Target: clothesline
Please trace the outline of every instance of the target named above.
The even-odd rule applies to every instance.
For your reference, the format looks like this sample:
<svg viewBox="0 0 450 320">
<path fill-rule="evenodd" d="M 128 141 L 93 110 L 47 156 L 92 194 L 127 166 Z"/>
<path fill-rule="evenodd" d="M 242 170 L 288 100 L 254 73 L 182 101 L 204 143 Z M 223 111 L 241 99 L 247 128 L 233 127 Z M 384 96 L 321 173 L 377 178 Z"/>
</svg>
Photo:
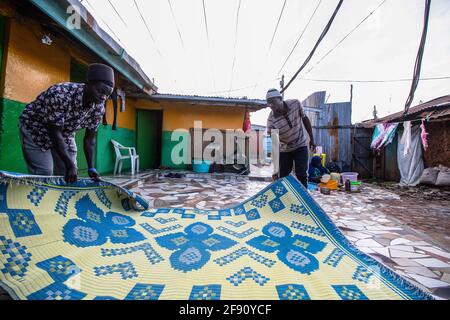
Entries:
<svg viewBox="0 0 450 320">
<path fill-rule="evenodd" d="M 428 134 L 424 125 L 425 121 L 428 121 L 428 118 L 423 119 L 408 120 L 401 122 L 392 122 L 378 123 L 376 126 L 372 137 L 371 146 L 372 149 L 379 150 L 383 147 L 389 145 L 393 141 L 397 129 L 399 124 L 402 123 L 404 128 L 404 132 L 402 136 L 402 143 L 406 143 L 405 153 L 408 153 L 410 141 L 410 133 L 412 122 L 419 121 L 421 122 L 420 128 L 421 130 L 421 135 L 422 144 L 425 151 L 428 147 Z"/>
</svg>

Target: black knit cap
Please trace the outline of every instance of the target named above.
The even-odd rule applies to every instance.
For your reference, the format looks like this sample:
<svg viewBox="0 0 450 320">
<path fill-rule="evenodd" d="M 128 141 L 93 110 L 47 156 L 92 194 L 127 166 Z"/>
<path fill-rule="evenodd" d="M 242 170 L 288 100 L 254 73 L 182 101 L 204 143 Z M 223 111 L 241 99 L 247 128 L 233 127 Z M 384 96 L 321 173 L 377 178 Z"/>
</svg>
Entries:
<svg viewBox="0 0 450 320">
<path fill-rule="evenodd" d="M 114 70 L 110 67 L 104 64 L 97 63 L 93 63 L 88 66 L 87 79 L 87 81 L 103 81 L 114 87 L 115 82 L 114 79 Z"/>
</svg>

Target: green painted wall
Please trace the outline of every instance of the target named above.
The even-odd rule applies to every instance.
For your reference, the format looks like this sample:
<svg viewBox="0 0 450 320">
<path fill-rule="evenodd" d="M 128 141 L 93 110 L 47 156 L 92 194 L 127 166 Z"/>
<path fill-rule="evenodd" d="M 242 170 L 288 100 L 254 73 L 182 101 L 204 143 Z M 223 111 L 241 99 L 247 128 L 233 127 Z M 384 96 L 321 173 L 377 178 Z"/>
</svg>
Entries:
<svg viewBox="0 0 450 320">
<path fill-rule="evenodd" d="M 113 146 L 111 142 L 110 143 L 111 139 L 115 140 L 125 146 L 130 147 L 136 147 L 136 131 L 123 128 L 117 128 L 117 130 L 112 130 L 112 125 L 100 125 L 97 135 L 97 141 L 95 158 L 96 168 L 100 174 L 105 174 L 112 173 L 114 169 L 115 159 L 115 155 Z M 130 161 L 125 160 L 123 165 L 122 172 L 129 170 L 131 166 Z"/>
<path fill-rule="evenodd" d="M 174 147 L 178 145 L 182 141 L 184 142 L 181 146 L 185 147 L 185 150 L 189 150 L 186 148 L 190 148 L 190 137 L 189 133 L 183 133 L 178 141 L 171 141 L 172 131 L 163 131 L 162 138 L 162 154 L 161 165 L 165 167 L 176 169 L 186 169 L 187 165 L 185 164 L 175 164 L 172 158 L 172 151 Z M 184 159 L 184 163 L 186 163 L 188 154 L 184 154 L 182 152 L 176 156 L 175 160 L 180 160 L 175 162 L 181 162 L 182 157 Z"/>
<path fill-rule="evenodd" d="M 27 169 L 25 161 L 23 157 L 19 135 L 18 120 L 26 104 L 10 100 L 4 98 L 0 98 L 0 170 L 13 171 L 13 172 L 26 173 Z"/>
<path fill-rule="evenodd" d="M 77 159 L 78 175 L 86 177 L 87 175 L 88 167 L 84 151 L 84 139 L 85 129 L 79 131 L 75 133 L 75 138 L 78 151 L 77 152 Z M 70 82 L 76 82 L 81 83 L 85 82 L 87 70 L 87 66 L 86 66 L 72 58 L 70 66 Z"/>
<path fill-rule="evenodd" d="M 23 157 L 19 135 L 18 120 L 26 104 L 3 98 L 0 98 L 0 170 L 10 171 L 24 173 L 28 171 Z M 100 125 L 97 135 L 97 142 L 95 158 L 96 167 L 99 172 L 103 174 L 113 172 L 115 159 L 114 151 L 110 140 L 113 139 L 126 146 L 136 146 L 136 134 L 134 130 L 119 128 L 114 132 L 109 124 L 106 126 Z M 81 157 L 84 158 L 84 153 L 81 146 L 78 151 L 78 162 Z M 123 170 L 130 170 L 130 162 L 125 162 L 123 166 Z M 79 170 L 79 176 L 86 176 L 86 170 Z M 83 133 L 78 132 L 77 137 L 82 137 Z"/>
</svg>

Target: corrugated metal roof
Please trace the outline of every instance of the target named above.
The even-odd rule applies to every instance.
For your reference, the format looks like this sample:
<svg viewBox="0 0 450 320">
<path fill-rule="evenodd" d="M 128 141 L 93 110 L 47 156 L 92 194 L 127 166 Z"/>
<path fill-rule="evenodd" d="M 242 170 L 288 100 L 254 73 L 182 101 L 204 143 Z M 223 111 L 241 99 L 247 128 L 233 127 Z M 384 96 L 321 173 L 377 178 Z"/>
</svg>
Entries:
<svg viewBox="0 0 450 320">
<path fill-rule="evenodd" d="M 266 100 L 256 99 L 249 99 L 245 97 L 224 97 L 210 96 L 188 95 L 166 94 L 162 94 L 158 93 L 150 96 L 149 99 L 156 101 L 167 101 L 182 102 L 186 102 L 194 104 L 212 105 L 223 106 L 231 106 L 244 107 L 252 111 L 260 110 L 266 107 Z"/>
<path fill-rule="evenodd" d="M 398 112 L 379 119 L 367 121 L 360 124 L 364 127 L 368 127 L 376 125 L 377 123 L 394 122 L 415 120 L 425 118 L 428 116 L 434 118 L 450 115 L 450 95 L 444 95 L 446 96 L 439 97 L 429 101 L 410 108 L 404 118 L 403 115 L 403 111 Z"/>
</svg>

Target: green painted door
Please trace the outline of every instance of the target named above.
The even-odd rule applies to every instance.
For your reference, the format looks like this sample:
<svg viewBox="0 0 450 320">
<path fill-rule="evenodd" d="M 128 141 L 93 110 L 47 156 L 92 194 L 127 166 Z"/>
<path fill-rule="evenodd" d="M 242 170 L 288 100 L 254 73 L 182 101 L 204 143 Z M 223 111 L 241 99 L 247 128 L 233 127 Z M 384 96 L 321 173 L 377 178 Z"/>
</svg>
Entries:
<svg viewBox="0 0 450 320">
<path fill-rule="evenodd" d="M 82 176 L 87 176 L 87 172 L 88 168 L 84 152 L 84 145 L 83 141 L 84 139 L 85 129 L 84 129 L 77 132 L 75 136 L 76 143 L 78 151 L 77 154 L 77 158 L 78 174 Z M 73 59 L 71 59 L 70 76 L 70 82 L 76 82 L 81 83 L 85 82 L 86 77 L 87 67 L 84 65 Z"/>
<path fill-rule="evenodd" d="M 155 110 L 137 110 L 137 150 L 140 160 L 140 169 L 154 169 L 160 167 L 161 151 L 162 127 L 162 111 Z"/>
</svg>

